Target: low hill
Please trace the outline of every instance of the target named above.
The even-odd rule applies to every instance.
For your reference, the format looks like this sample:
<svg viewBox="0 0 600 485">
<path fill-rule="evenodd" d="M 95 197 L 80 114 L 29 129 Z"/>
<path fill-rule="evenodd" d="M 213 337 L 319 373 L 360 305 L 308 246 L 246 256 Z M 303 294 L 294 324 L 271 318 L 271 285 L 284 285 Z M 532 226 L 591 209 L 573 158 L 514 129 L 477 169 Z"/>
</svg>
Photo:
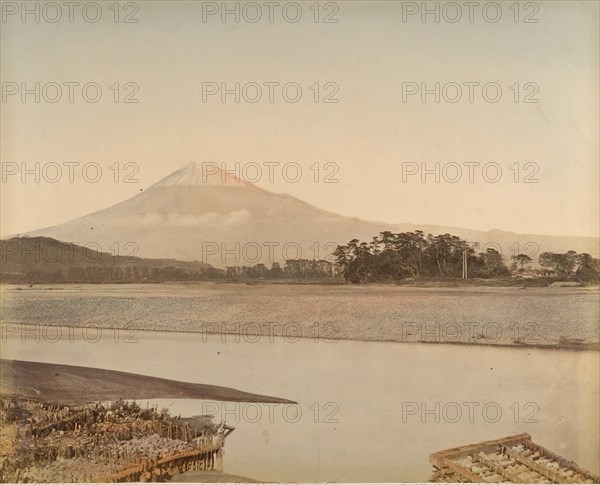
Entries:
<svg viewBox="0 0 600 485">
<path fill-rule="evenodd" d="M 222 272 L 201 261 L 181 261 L 173 259 L 148 259 L 118 253 L 116 249 L 114 254 L 98 251 L 91 246 L 86 247 L 46 237 L 16 237 L 0 241 L 0 281 L 12 283 L 63 282 L 135 282 L 184 281 L 213 278 Z M 121 250 L 129 254 L 135 250 L 135 246 L 124 245 Z"/>
</svg>

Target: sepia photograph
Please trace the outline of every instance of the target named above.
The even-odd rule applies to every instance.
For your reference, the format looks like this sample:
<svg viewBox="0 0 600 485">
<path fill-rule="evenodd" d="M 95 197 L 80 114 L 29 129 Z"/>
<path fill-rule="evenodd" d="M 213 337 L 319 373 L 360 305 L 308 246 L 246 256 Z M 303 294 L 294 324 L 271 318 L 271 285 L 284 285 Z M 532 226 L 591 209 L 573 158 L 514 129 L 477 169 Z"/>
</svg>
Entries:
<svg viewBox="0 0 600 485">
<path fill-rule="evenodd" d="M 204 1 L 200 0 L 0 0 L 0 483 L 114 483 L 137 482 L 321 484 L 370 483 L 600 483 L 600 3 L 596 0 L 403 1 L 393 0 Z"/>
</svg>

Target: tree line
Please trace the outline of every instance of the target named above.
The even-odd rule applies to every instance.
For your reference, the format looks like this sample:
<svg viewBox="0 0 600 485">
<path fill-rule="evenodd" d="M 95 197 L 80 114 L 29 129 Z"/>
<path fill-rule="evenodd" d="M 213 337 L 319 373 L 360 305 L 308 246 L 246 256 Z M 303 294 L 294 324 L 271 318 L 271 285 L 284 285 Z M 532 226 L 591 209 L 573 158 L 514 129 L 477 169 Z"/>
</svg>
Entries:
<svg viewBox="0 0 600 485">
<path fill-rule="evenodd" d="M 362 242 L 355 238 L 347 244 L 338 246 L 333 253 L 346 281 L 360 283 L 375 281 L 397 280 L 408 277 L 430 277 L 461 278 L 463 270 L 463 258 L 467 257 L 470 276 L 490 278 L 509 275 L 509 271 L 500 253 L 491 247 L 482 253 L 476 254 L 467 241 L 451 234 L 433 235 L 418 230 L 413 232 L 395 233 L 385 231 L 374 237 L 371 242 Z"/>
<path fill-rule="evenodd" d="M 577 252 L 571 250 L 565 253 L 561 253 L 545 252 L 539 255 L 539 263 L 542 267 L 550 270 L 557 276 L 563 278 L 575 278 L 582 281 L 591 282 L 598 282 L 600 278 L 600 260 L 587 253 L 578 254 Z"/>
<path fill-rule="evenodd" d="M 463 277 L 463 265 L 466 259 L 469 278 L 502 278 L 511 274 L 502 255 L 496 249 L 490 248 L 478 253 L 466 240 L 452 234 L 433 235 L 417 230 L 413 232 L 394 233 L 390 231 L 385 231 L 372 238 L 371 243 L 353 239 L 347 245 L 338 245 L 333 254 L 341 274 L 347 282 L 362 283 L 377 281 L 391 281 L 411 277 L 415 278 L 424 277 L 459 278 Z M 539 265 L 548 269 L 545 276 L 572 277 L 584 281 L 597 281 L 599 274 L 599 260 L 586 253 L 578 254 L 573 250 L 563 254 L 545 252 L 540 255 Z M 529 256 L 522 254 L 513 257 L 514 266 L 528 264 L 533 261 Z"/>
<path fill-rule="evenodd" d="M 279 262 L 273 262 L 270 270 L 265 264 L 260 263 L 250 267 L 246 266 L 239 266 L 227 267 L 225 274 L 226 279 L 284 279 L 301 280 L 309 279 L 317 280 L 335 278 L 339 276 L 339 272 L 336 264 L 325 260 L 293 259 L 287 259 L 283 268 Z"/>
<path fill-rule="evenodd" d="M 202 281 L 222 278 L 225 271 L 210 267 L 194 270 L 172 266 L 158 267 L 146 266 L 142 262 L 124 266 L 101 266 L 97 265 L 79 266 L 73 266 L 45 271 L 39 268 L 32 269 L 18 273 L 0 273 L 0 281 L 8 283 L 22 284 L 27 283 L 143 283 L 147 282 L 152 283 L 163 282 Z"/>
<path fill-rule="evenodd" d="M 511 269 L 522 274 L 528 273 L 536 278 L 557 278 L 599 283 L 600 261 L 589 254 L 570 251 L 563 253 L 543 252 L 536 261 L 526 254 L 512 255 L 512 269 L 508 268 L 505 259 L 496 249 L 491 248 L 478 252 L 465 240 L 452 234 L 433 235 L 417 230 L 412 232 L 394 233 L 390 231 L 381 232 L 368 243 L 354 238 L 346 244 L 337 246 L 333 254 L 334 260 L 289 259 L 282 265 L 274 261 L 270 268 L 261 263 L 250 266 L 235 266 L 219 269 L 198 261 L 156 260 L 135 258 L 130 262 L 116 263 L 110 255 L 101 253 L 98 263 L 87 263 L 81 258 L 73 264 L 64 258 L 56 262 L 24 260 L 12 251 L 2 251 L 3 261 L 0 281 L 11 283 L 142 283 L 220 280 L 324 280 L 357 283 L 396 281 L 408 278 L 461 278 L 466 260 L 469 278 L 497 279 L 511 276 Z M 63 244 L 53 240 L 23 240 L 22 244 L 34 242 L 38 244 L 46 243 Z"/>
</svg>

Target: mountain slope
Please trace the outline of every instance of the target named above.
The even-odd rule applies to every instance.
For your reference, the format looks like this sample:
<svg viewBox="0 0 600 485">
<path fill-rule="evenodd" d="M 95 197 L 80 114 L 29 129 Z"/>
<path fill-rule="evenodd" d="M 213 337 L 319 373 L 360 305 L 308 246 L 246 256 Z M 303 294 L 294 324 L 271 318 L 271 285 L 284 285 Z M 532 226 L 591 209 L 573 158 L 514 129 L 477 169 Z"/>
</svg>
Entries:
<svg viewBox="0 0 600 485">
<path fill-rule="evenodd" d="M 199 165 L 191 164 L 173 173 L 133 198 L 103 210 L 69 222 L 30 233 L 83 244 L 94 242 L 104 250 L 116 243 L 135 242 L 140 250 L 135 256 L 150 258 L 173 258 L 183 260 L 201 260 L 218 267 L 271 262 L 297 258 L 320 259 L 330 254 L 336 244 L 344 244 L 354 238 L 370 241 L 373 236 L 384 230 L 403 231 L 419 229 L 433 234 L 450 233 L 481 244 L 496 243 L 508 257 L 517 250 L 536 256 L 541 251 L 565 251 L 572 249 L 581 252 L 598 253 L 598 240 L 593 238 L 523 235 L 502 231 L 478 231 L 451 227 L 405 224 L 395 225 L 365 221 L 328 212 L 289 195 L 271 193 L 225 172 L 205 173 Z M 525 243 L 535 244 L 524 248 Z"/>
</svg>

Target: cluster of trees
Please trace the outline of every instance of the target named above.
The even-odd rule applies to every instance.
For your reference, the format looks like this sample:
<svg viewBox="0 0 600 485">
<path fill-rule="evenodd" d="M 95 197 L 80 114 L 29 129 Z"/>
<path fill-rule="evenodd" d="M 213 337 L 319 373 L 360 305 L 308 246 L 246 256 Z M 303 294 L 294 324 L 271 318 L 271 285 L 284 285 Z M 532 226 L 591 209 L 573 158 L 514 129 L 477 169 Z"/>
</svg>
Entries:
<svg viewBox="0 0 600 485">
<path fill-rule="evenodd" d="M 586 253 L 579 254 L 572 250 L 564 253 L 543 252 L 539 257 L 539 264 L 544 268 L 548 268 L 557 276 L 563 278 L 575 278 L 582 281 L 590 282 L 592 281 L 597 282 L 600 278 L 600 260 L 597 258 L 593 258 L 590 254 Z"/>
<path fill-rule="evenodd" d="M 291 259 L 286 261 L 283 267 L 277 262 L 273 262 L 270 269 L 265 265 L 261 263 L 255 265 L 251 267 L 245 266 L 241 266 L 227 267 L 225 277 L 229 279 L 326 279 L 338 277 L 338 271 L 335 264 L 325 260 Z"/>
<path fill-rule="evenodd" d="M 68 279 L 72 281 L 89 282 L 155 282 L 178 281 L 195 281 L 211 279 L 222 276 L 223 271 L 211 267 L 195 270 L 173 266 L 157 267 L 146 266 L 142 264 L 138 264 L 124 267 L 99 267 L 95 266 L 81 267 L 71 267 L 68 271 Z"/>
<path fill-rule="evenodd" d="M 58 269 L 51 271 L 44 271 L 37 269 L 17 274 L 1 274 L 2 281 L 13 283 L 133 283 L 179 281 L 198 281 L 214 279 L 223 277 L 225 271 L 210 267 L 194 270 L 172 266 L 160 267 L 145 266 L 141 263 L 128 266 L 99 266 L 95 265 L 85 266 L 73 266 L 62 269 Z"/>
<path fill-rule="evenodd" d="M 453 235 L 447 234 L 434 236 L 417 230 L 413 232 L 395 233 L 388 231 L 382 232 L 369 243 L 353 239 L 346 245 L 337 247 L 334 253 L 337 263 L 346 281 L 357 282 L 380 281 L 399 279 L 407 277 L 435 276 L 442 277 L 462 277 L 463 259 L 466 255 L 470 276 L 491 278 L 508 275 L 509 271 L 500 253 L 491 248 L 482 253 L 476 254 L 467 241 Z"/>
<path fill-rule="evenodd" d="M 251 266 L 234 266 L 222 270 L 198 261 L 180 261 L 172 259 L 146 259 L 134 257 L 120 261 L 109 254 L 89 250 L 86 257 L 82 256 L 84 248 L 47 238 L 16 238 L 0 242 L 2 265 L 0 281 L 10 283 L 143 283 L 235 279 L 240 280 L 265 279 L 314 280 L 336 279 L 343 276 L 347 282 L 364 283 L 364 282 L 397 280 L 409 277 L 426 277 L 459 278 L 463 275 L 463 265 L 466 260 L 469 278 L 498 278 L 511 275 L 503 257 L 497 250 L 490 248 L 477 254 L 467 241 L 453 235 L 447 234 L 433 236 L 417 230 L 413 232 L 395 233 L 386 230 L 365 243 L 356 238 L 334 250 L 335 263 L 326 260 L 290 259 L 284 265 L 274 262 L 270 268 L 261 263 Z M 589 254 L 570 251 L 564 253 L 545 252 L 539 255 L 537 268 L 528 273 L 535 273 L 535 277 L 559 278 L 598 283 L 600 276 L 600 261 Z M 512 257 L 514 269 L 524 273 L 526 267 L 534 262 L 529 255 L 519 254 Z M 49 259 L 42 256 L 56 253 L 61 257 Z M 50 253 L 49 248 L 53 248 L 55 253 Z"/>
</svg>

